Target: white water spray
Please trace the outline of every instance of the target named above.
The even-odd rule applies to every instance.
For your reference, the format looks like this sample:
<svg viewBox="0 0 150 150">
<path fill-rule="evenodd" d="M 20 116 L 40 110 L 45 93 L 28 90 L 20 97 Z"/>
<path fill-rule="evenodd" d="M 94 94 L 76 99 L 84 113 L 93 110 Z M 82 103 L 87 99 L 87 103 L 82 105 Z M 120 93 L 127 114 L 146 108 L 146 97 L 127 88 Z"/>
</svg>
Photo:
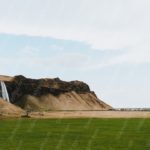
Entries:
<svg viewBox="0 0 150 150">
<path fill-rule="evenodd" d="M 2 81 L 0 81 L 1 85 L 1 89 L 2 95 L 1 95 L 3 99 L 9 102 L 10 102 L 9 96 L 5 83 Z"/>
</svg>

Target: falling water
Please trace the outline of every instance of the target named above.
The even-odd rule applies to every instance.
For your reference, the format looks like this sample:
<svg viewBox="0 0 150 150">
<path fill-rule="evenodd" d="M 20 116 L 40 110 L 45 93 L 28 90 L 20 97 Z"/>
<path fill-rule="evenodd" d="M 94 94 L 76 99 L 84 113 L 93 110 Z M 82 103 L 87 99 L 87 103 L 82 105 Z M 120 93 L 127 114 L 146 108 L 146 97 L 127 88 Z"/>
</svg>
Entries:
<svg viewBox="0 0 150 150">
<path fill-rule="evenodd" d="M 9 96 L 5 83 L 2 81 L 0 81 L 1 83 L 1 88 L 2 98 L 7 101 L 10 102 L 9 97 Z"/>
</svg>

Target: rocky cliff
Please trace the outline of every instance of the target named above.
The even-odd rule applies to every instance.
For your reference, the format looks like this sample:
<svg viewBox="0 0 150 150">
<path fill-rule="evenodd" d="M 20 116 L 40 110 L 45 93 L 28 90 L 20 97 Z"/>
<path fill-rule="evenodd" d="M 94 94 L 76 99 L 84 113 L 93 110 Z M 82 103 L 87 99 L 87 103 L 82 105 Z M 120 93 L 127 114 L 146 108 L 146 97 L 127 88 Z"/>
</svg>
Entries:
<svg viewBox="0 0 150 150">
<path fill-rule="evenodd" d="M 58 78 L 51 79 L 47 78 L 43 79 L 30 79 L 20 75 L 20 76 L 11 77 L 7 78 L 7 76 L 0 77 L 0 81 L 1 80 L 5 81 L 10 98 L 11 103 L 12 103 L 21 107 L 24 109 L 37 110 L 106 110 L 111 109 L 111 107 L 100 100 L 99 100 L 94 92 L 90 90 L 89 86 L 83 82 L 79 81 L 75 81 L 67 82 L 63 81 Z"/>
</svg>

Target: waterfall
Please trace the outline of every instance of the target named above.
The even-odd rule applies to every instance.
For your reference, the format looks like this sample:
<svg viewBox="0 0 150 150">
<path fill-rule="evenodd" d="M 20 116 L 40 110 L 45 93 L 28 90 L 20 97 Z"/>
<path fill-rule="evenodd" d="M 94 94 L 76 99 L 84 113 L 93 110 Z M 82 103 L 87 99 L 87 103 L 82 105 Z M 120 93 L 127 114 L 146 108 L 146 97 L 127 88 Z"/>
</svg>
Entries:
<svg viewBox="0 0 150 150">
<path fill-rule="evenodd" d="M 2 81 L 0 81 L 1 83 L 1 95 L 3 99 L 9 102 L 10 102 L 9 97 L 9 96 L 5 83 Z"/>
</svg>

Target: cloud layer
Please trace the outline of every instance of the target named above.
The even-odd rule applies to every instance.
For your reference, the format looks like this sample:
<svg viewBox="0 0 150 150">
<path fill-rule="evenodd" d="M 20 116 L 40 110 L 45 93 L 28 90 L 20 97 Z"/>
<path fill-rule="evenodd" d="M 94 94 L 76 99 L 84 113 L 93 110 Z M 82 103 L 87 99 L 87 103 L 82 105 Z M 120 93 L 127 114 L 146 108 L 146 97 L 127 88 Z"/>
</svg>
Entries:
<svg viewBox="0 0 150 150">
<path fill-rule="evenodd" d="M 0 1 L 0 32 L 12 33 L 21 34 L 34 35 L 49 36 L 57 38 L 78 40 L 85 41 L 91 44 L 95 48 L 102 49 L 114 49 L 131 48 L 142 44 L 150 46 L 148 41 L 149 37 L 150 30 L 149 25 L 150 27 L 150 2 L 147 0 L 113 0 L 115 1 L 107 0 L 75 0 L 77 1 L 69 0 L 60 0 L 56 1 L 52 0 L 32 0 L 22 1 L 14 0 L 10 1 L 6 0 L 4 1 Z"/>
<path fill-rule="evenodd" d="M 113 0 L 115 1 L 107 0 L 75 0 L 77 1 L 69 0 L 60 0 L 56 1 L 52 0 L 29 0 L 25 1 L 11 0 L 13 1 L 6 0 L 4 1 L 0 0 L 0 32 L 2 33 L 23 34 L 35 36 L 47 36 L 60 39 L 81 41 L 91 45 L 92 48 L 103 51 L 106 50 L 112 51 L 125 49 L 126 53 L 111 59 L 106 65 L 103 61 L 99 66 L 108 66 L 113 64 L 125 62 L 130 63 L 144 63 L 150 61 L 150 41 L 149 43 L 150 35 L 150 1 L 148 0 Z"/>
</svg>

